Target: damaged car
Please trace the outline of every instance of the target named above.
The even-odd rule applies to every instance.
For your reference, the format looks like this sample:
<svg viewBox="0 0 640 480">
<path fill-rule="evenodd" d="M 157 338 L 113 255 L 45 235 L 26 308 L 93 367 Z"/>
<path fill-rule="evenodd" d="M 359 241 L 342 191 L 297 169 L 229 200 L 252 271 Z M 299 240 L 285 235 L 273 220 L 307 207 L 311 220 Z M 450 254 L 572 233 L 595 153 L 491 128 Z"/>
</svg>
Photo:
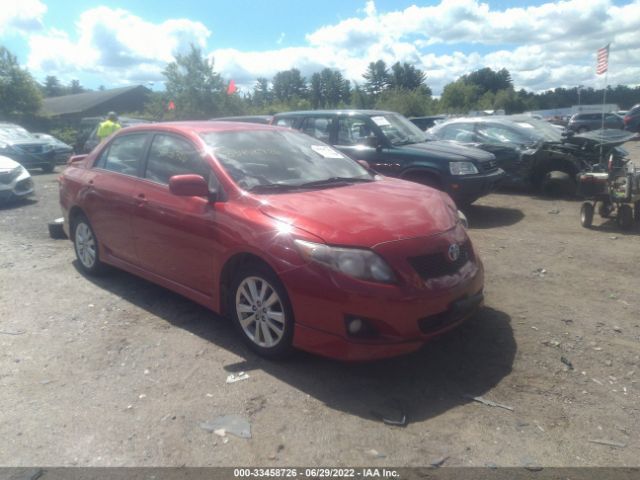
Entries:
<svg viewBox="0 0 640 480">
<path fill-rule="evenodd" d="M 547 181 L 556 172 L 565 173 L 573 182 L 579 172 L 589 170 L 612 154 L 618 158 L 625 158 L 628 152 L 619 146 L 635 136 L 619 130 L 600 130 L 579 134 L 568 133 L 564 135 L 547 122 L 523 114 L 505 117 L 486 117 L 454 119 L 435 126 L 429 131 L 435 138 L 457 142 L 469 146 L 480 148 L 495 155 L 499 167 L 505 171 L 507 177 L 504 183 L 516 186 L 532 186 L 537 189 L 544 189 Z"/>
</svg>

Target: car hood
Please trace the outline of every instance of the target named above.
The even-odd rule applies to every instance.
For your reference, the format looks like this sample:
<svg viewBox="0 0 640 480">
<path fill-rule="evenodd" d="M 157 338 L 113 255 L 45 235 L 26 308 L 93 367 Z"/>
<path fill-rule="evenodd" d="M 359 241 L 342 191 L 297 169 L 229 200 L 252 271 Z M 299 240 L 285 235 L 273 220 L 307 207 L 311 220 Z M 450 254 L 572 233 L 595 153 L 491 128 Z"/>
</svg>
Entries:
<svg viewBox="0 0 640 480">
<path fill-rule="evenodd" d="M 292 193 L 255 196 L 261 211 L 270 217 L 286 223 L 319 237 L 329 244 L 346 246 L 371 247 L 385 242 L 433 235 L 454 228 L 457 217 L 451 202 L 446 201 L 446 194 L 432 188 L 406 181 L 384 177 L 374 182 Z"/>
<path fill-rule="evenodd" d="M 9 158 L 4 156 L 0 156 L 0 171 L 5 171 L 14 169 L 20 165 L 19 163 Z"/>
<path fill-rule="evenodd" d="M 431 141 L 412 144 L 399 147 L 408 150 L 413 150 L 417 153 L 423 154 L 427 153 L 431 156 L 445 159 L 451 161 L 473 161 L 482 163 L 491 161 L 496 159 L 493 155 L 487 152 L 477 148 L 463 145 L 459 143 L 445 140 L 435 140 Z"/>
</svg>

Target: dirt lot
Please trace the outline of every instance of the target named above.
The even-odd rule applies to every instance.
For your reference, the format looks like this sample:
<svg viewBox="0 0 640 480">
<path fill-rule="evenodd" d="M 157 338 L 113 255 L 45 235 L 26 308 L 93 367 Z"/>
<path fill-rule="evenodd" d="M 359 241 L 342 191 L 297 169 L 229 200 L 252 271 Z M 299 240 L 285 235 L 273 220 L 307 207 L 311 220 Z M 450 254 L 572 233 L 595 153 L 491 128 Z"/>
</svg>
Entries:
<svg viewBox="0 0 640 480">
<path fill-rule="evenodd" d="M 266 362 L 246 350 L 229 323 L 195 304 L 147 282 L 117 271 L 99 280 L 86 278 L 77 271 L 70 242 L 49 239 L 45 223 L 58 215 L 56 175 L 35 175 L 37 195 L 33 202 L 0 209 L 0 466 L 50 465 L 116 466 L 321 465 L 422 466 L 441 461 L 454 466 L 527 466 L 637 465 L 640 457 L 640 299 L 638 273 L 640 266 L 640 228 L 624 234 L 611 221 L 590 231 L 580 227 L 578 200 L 551 200 L 523 194 L 499 193 L 482 199 L 469 210 L 470 233 L 486 264 L 486 308 L 476 319 L 412 355 L 384 362 L 348 365 L 301 353 L 287 363 Z M 221 437 L 200 426 L 224 414 L 239 414 L 249 419 L 253 438 Z M 394 416 L 400 410 L 407 414 L 407 427 L 385 425 L 372 411 Z M 472 401 L 464 395 L 476 395 L 512 407 L 513 411 Z M 250 379 L 227 385 L 228 374 L 247 371 Z M 640 144 L 628 146 L 640 161 Z M 591 441 L 613 442 L 614 447 Z"/>
</svg>

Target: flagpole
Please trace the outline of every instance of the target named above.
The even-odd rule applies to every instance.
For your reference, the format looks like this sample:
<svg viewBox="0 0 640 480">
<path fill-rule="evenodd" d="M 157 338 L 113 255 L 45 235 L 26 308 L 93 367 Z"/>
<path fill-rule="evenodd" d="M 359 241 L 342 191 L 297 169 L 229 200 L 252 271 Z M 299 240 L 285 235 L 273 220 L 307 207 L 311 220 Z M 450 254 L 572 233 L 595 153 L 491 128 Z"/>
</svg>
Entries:
<svg viewBox="0 0 640 480">
<path fill-rule="evenodd" d="M 604 130 L 605 111 L 606 97 L 608 82 L 608 67 L 605 73 L 605 78 L 603 96 L 602 120 L 601 130 Z M 601 132 L 600 153 L 600 161 L 602 164 L 603 158 L 603 150 L 604 134 L 605 133 Z"/>
</svg>

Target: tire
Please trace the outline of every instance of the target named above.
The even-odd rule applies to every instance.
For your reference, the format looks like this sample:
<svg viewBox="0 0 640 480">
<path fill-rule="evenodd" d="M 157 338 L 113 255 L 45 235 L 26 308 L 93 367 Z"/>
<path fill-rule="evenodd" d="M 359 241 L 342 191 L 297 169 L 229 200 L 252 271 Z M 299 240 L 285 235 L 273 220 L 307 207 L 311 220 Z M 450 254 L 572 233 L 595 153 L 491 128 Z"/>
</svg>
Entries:
<svg viewBox="0 0 640 480">
<path fill-rule="evenodd" d="M 581 212 L 581 225 L 585 228 L 591 228 L 593 221 L 594 212 L 594 208 L 592 204 L 588 202 L 582 203 Z"/>
<path fill-rule="evenodd" d="M 294 328 L 294 322 L 293 311 L 286 290 L 275 274 L 265 266 L 253 264 L 242 268 L 235 277 L 231 285 L 229 303 L 229 309 L 234 323 L 246 344 L 256 353 L 266 358 L 277 359 L 285 358 L 293 352 L 292 344 Z"/>
<path fill-rule="evenodd" d="M 603 201 L 605 202 L 601 202 L 598 204 L 598 208 L 597 210 L 600 217 L 605 219 L 610 218 L 614 208 L 610 201 Z"/>
<path fill-rule="evenodd" d="M 631 206 L 626 204 L 622 204 L 618 209 L 617 222 L 621 229 L 627 230 L 631 228 L 633 224 L 633 212 Z"/>
<path fill-rule="evenodd" d="M 97 238 L 86 216 L 80 214 L 74 221 L 72 226 L 73 230 L 73 238 L 74 248 L 80 269 L 86 274 L 95 276 L 103 273 L 105 269 L 105 265 L 101 262 L 99 254 L 99 246 Z"/>
<path fill-rule="evenodd" d="M 47 164 L 41 166 L 42 171 L 45 173 L 53 173 L 55 169 L 56 165 L 55 158 L 52 158 L 50 162 Z"/>
<path fill-rule="evenodd" d="M 55 239 L 66 239 L 67 235 L 65 234 L 63 226 L 64 218 L 60 218 L 53 221 L 48 224 L 48 229 L 50 238 Z"/>
</svg>

